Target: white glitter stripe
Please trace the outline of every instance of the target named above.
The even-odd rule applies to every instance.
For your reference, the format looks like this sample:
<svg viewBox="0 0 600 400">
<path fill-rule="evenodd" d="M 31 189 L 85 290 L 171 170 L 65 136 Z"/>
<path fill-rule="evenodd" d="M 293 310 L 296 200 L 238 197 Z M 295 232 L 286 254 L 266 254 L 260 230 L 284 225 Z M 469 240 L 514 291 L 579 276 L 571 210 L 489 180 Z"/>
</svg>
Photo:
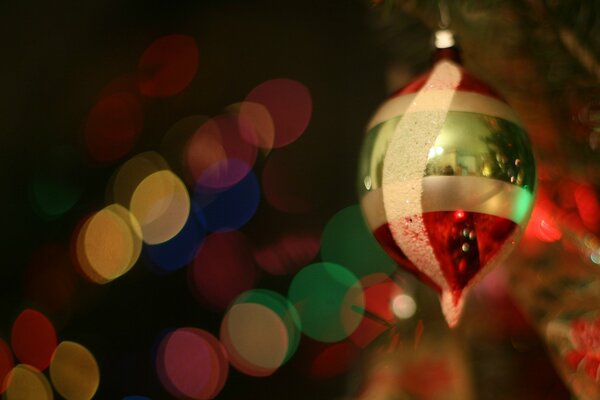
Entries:
<svg viewBox="0 0 600 400">
<path fill-rule="evenodd" d="M 422 271 L 444 290 L 448 290 L 449 286 L 445 280 L 438 261 L 434 254 L 423 220 L 421 202 L 423 187 L 422 183 L 429 150 L 433 145 L 444 123 L 457 86 L 462 78 L 459 67 L 451 62 L 443 61 L 436 64 L 427 82 L 414 98 L 406 110 L 405 115 L 398 123 L 384 159 L 382 183 L 384 209 L 395 242 L 406 256 Z M 416 109 L 429 109 L 428 113 L 414 113 Z M 436 96 L 429 96 L 433 91 Z M 405 216 L 413 216 L 410 220 Z"/>
<path fill-rule="evenodd" d="M 392 118 L 409 113 L 428 111 L 435 111 L 435 105 L 440 96 L 446 96 L 454 94 L 448 109 L 450 111 L 462 111 L 478 113 L 492 116 L 504 119 L 519 125 L 522 125 L 518 117 L 511 107 L 505 103 L 490 96 L 470 92 L 445 90 L 433 90 L 429 91 L 413 93 L 399 96 L 391 99 L 382 105 L 368 124 L 367 131 L 379 124 Z M 416 96 L 419 96 L 419 100 L 415 101 Z"/>
</svg>

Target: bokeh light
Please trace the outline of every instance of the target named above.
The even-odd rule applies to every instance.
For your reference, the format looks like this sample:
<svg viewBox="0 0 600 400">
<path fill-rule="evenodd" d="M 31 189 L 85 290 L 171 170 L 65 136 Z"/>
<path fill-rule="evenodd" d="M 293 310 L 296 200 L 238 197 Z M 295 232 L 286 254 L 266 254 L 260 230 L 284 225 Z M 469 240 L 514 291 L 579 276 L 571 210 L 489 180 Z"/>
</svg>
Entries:
<svg viewBox="0 0 600 400">
<path fill-rule="evenodd" d="M 107 199 L 108 203 L 116 203 L 126 208 L 129 208 L 132 196 L 138 186 L 145 178 L 154 173 L 164 170 L 168 170 L 168 165 L 161 155 L 153 151 L 148 151 L 136 155 L 121 165 L 115 172 L 107 185 Z"/>
<path fill-rule="evenodd" d="M 592 252 L 590 255 L 590 259 L 593 263 L 598 264 L 600 265 L 600 251 L 597 250 L 597 251 Z"/>
<path fill-rule="evenodd" d="M 227 155 L 224 147 L 221 141 L 221 133 L 218 125 L 214 119 L 208 119 L 197 128 L 194 133 L 187 143 L 185 149 L 185 165 L 194 183 L 203 176 L 206 171 L 220 162 L 227 159 Z M 234 177 L 234 182 L 239 177 Z M 229 186 L 229 182 L 224 186 Z"/>
<path fill-rule="evenodd" d="M 156 360 L 156 371 L 163 386 L 172 395 L 178 398 L 203 399 L 212 399 L 221 391 L 228 377 L 228 360 L 227 355 L 221 343 L 208 332 L 195 328 L 180 328 L 166 335 L 159 345 Z"/>
<path fill-rule="evenodd" d="M 145 245 L 143 248 L 143 253 L 150 264 L 150 266 L 156 273 L 166 273 L 175 271 L 185 266 L 191 261 L 204 240 L 205 234 L 205 230 L 201 225 L 202 218 L 197 218 L 197 215 L 202 213 L 201 209 L 190 213 L 186 222 L 182 229 L 172 238 L 162 243 L 154 245 Z"/>
<path fill-rule="evenodd" d="M 57 392 L 66 399 L 73 400 L 87 400 L 92 399 L 98 388 L 100 380 L 100 373 L 98 365 L 94 356 L 87 348 L 75 342 L 63 341 L 58 345 L 52 358 L 49 371 L 52 383 Z"/>
<path fill-rule="evenodd" d="M 106 207 L 89 217 L 81 226 L 77 233 L 75 244 L 76 248 L 76 258 L 81 271 L 85 277 L 96 283 L 107 283 L 119 277 L 128 271 L 137 261 L 141 252 L 141 229 L 135 217 L 121 205 L 113 204 Z"/>
<path fill-rule="evenodd" d="M 166 169 L 154 173 L 145 178 L 136 188 L 131 198 L 130 209 L 140 225 L 144 242 L 151 244 L 157 244 L 165 242 L 175 236 L 184 226 L 188 218 L 190 210 L 190 200 L 186 187 L 176 175 Z"/>
<path fill-rule="evenodd" d="M 293 356 L 299 345 L 301 337 L 300 318 L 296 309 L 289 300 L 279 293 L 265 289 L 254 289 L 243 293 L 235 300 L 234 304 L 240 304 L 247 303 L 258 304 L 266 307 L 275 312 L 285 325 L 288 337 L 288 348 L 284 360 L 285 363 Z"/>
<path fill-rule="evenodd" d="M 185 156 L 188 143 L 197 130 L 209 120 L 209 117 L 202 115 L 193 115 L 184 118 L 173 124 L 164 135 L 160 143 L 159 148 L 160 153 L 168 163 L 171 169 L 178 175 L 183 177 L 187 180 L 189 177 L 185 175 L 187 174 Z"/>
<path fill-rule="evenodd" d="M 13 368 L 7 377 L 6 400 L 53 400 L 53 395 L 52 389 L 45 375 L 29 365 L 20 364 Z"/>
<path fill-rule="evenodd" d="M 538 200 L 535 205 L 526 230 L 526 236 L 530 237 L 534 237 L 544 242 L 555 242 L 561 239 L 562 233 L 556 224 L 554 217 L 543 207 L 549 204 L 539 199 Z"/>
<path fill-rule="evenodd" d="M 272 275 L 284 275 L 294 273 L 302 267 L 313 261 L 319 252 L 320 245 L 319 234 L 313 230 L 282 232 L 274 239 L 261 245 L 255 245 L 254 250 L 254 257 L 261 268 Z"/>
<path fill-rule="evenodd" d="M 341 375 L 349 371 L 355 363 L 359 355 L 359 349 L 353 343 L 346 340 L 341 342 L 327 345 L 315 356 L 310 366 L 310 373 L 313 378 L 326 379 Z"/>
<path fill-rule="evenodd" d="M 232 365 L 245 374 L 253 376 L 267 376 L 276 371 L 283 362 L 288 348 L 288 336 L 284 324 L 275 312 L 263 305 L 251 303 L 235 304 L 227 313 L 224 318 L 221 330 L 221 339 L 229 353 Z"/>
<path fill-rule="evenodd" d="M 380 246 L 374 238 L 363 219 L 360 206 L 353 205 L 343 209 L 334 215 L 325 228 L 321 240 L 321 256 L 323 260 L 343 265 L 360 278 L 375 273 L 381 272 L 391 274 L 396 269 L 396 265 Z"/>
<path fill-rule="evenodd" d="M 288 296 L 300 315 L 302 329 L 305 334 L 313 339 L 325 342 L 335 342 L 343 340 L 355 330 L 361 321 L 364 308 L 364 298 L 361 285 L 355 275 L 340 265 L 327 262 L 322 262 L 309 265 L 298 272 L 291 283 Z"/>
<path fill-rule="evenodd" d="M 254 130 L 249 122 L 230 114 L 222 114 L 207 121 L 196 131 L 188 143 L 185 156 L 187 167 L 191 176 L 195 183 L 210 188 L 222 189 L 232 186 L 245 177 L 255 163 L 257 154 L 257 148 L 243 139 L 243 130 Z"/>
<path fill-rule="evenodd" d="M 264 82 L 253 88 L 244 100 L 251 103 L 257 103 L 266 107 L 272 119 L 275 130 L 275 136 L 273 144 L 275 148 L 282 147 L 295 141 L 303 134 L 307 127 L 312 114 L 312 99 L 309 90 L 301 83 L 294 80 L 281 78 L 279 79 L 274 79 Z"/>
<path fill-rule="evenodd" d="M 81 193 L 81 188 L 73 186 L 69 182 L 54 180 L 50 177 L 40 174 L 36 174 L 33 178 L 30 184 L 30 196 L 34 210 L 44 219 L 51 220 L 59 217 L 71 209 L 75 204 L 79 198 Z"/>
<path fill-rule="evenodd" d="M 44 315 L 38 311 L 31 309 L 24 309 L 14 321 L 11 332 L 11 346 L 17 358 L 21 363 L 30 365 L 40 371 L 44 370 L 49 366 L 52 355 L 56 348 L 57 344 L 57 337 L 55 329 L 51 321 Z"/>
<path fill-rule="evenodd" d="M 6 389 L 7 383 L 7 377 L 10 372 L 14 366 L 14 360 L 12 352 L 6 342 L 0 338 L 0 394 L 4 393 Z"/>
<path fill-rule="evenodd" d="M 196 188 L 203 187 L 206 192 L 214 191 L 214 193 L 218 193 L 233 186 L 238 183 L 251 172 L 251 169 L 246 162 L 235 159 L 224 159 L 207 169 L 203 175 L 195 181 Z"/>
<path fill-rule="evenodd" d="M 411 317 L 415 314 L 417 307 L 415 300 L 410 296 L 406 294 L 400 294 L 392 299 L 392 309 L 396 317 L 400 319 L 407 319 Z"/>
<path fill-rule="evenodd" d="M 578 211 L 582 221 L 587 228 L 593 231 L 597 231 L 600 227 L 600 202 L 593 186 L 588 184 L 580 184 L 575 191 L 574 196 Z"/>
<path fill-rule="evenodd" d="M 253 145 L 265 149 L 270 149 L 273 147 L 275 138 L 275 127 L 271 116 L 268 109 L 264 105 L 248 101 L 243 102 L 230 105 L 227 109 L 230 113 L 234 113 L 238 117 L 242 124 L 249 124 L 253 129 L 242 129 L 241 133 L 244 140 Z"/>
<path fill-rule="evenodd" d="M 195 257 L 189 271 L 189 281 L 192 292 L 201 303 L 212 310 L 224 311 L 234 299 L 242 293 L 253 288 L 258 280 L 258 270 L 254 261 L 249 241 L 243 233 L 236 231 L 216 233 L 207 236 Z"/>
<path fill-rule="evenodd" d="M 56 146 L 47 150 L 40 165 L 35 169 L 33 177 L 29 184 L 30 201 L 36 213 L 46 220 L 53 220 L 67 213 L 77 202 L 80 198 L 83 190 L 83 161 L 77 151 L 69 146 Z"/>
<path fill-rule="evenodd" d="M 254 173 L 251 170 L 242 180 L 233 186 L 217 194 L 200 185 L 196 189 L 192 200 L 199 205 L 206 204 L 202 209 L 207 231 L 219 231 L 234 230 L 242 227 L 252 218 L 258 207 L 260 200 L 260 189 L 258 181 Z"/>
<path fill-rule="evenodd" d="M 196 74 L 199 61 L 199 53 L 194 38 L 185 35 L 175 34 L 159 38 L 147 47 L 140 59 L 138 67 L 139 75 L 139 89 L 142 94 L 151 97 L 163 97 L 172 96 L 180 92 L 188 86 Z"/>
<path fill-rule="evenodd" d="M 262 289 L 257 289 L 242 294 L 229 309 L 223 318 L 220 334 L 221 340 L 229 354 L 231 364 L 240 371 L 250 376 L 267 376 L 272 374 L 293 355 L 297 348 L 300 340 L 300 325 L 299 317 L 295 309 L 288 300 L 278 293 Z"/>
<path fill-rule="evenodd" d="M 133 147 L 142 129 L 143 123 L 142 107 L 137 97 L 129 93 L 122 92 L 109 95 L 100 99 L 88 114 L 84 128 L 85 140 L 85 146 L 88 154 L 95 162 L 106 163 L 115 161 L 126 155 Z"/>
<path fill-rule="evenodd" d="M 256 261 L 260 267 L 271 275 L 286 275 L 295 273 L 305 266 L 315 261 L 319 251 L 321 233 L 327 219 L 327 215 L 306 214 L 292 214 L 281 212 L 271 207 L 265 207 L 261 206 L 255 216 L 247 227 L 248 234 L 252 237 L 253 253 Z"/>
<path fill-rule="evenodd" d="M 375 273 L 362 278 L 361 283 L 364 289 L 364 315 L 359 325 L 350 337 L 351 341 L 360 348 L 364 348 L 369 345 L 372 341 L 388 329 L 394 324 L 395 316 L 393 308 L 393 300 L 404 293 L 400 286 L 386 274 L 382 273 Z"/>
</svg>

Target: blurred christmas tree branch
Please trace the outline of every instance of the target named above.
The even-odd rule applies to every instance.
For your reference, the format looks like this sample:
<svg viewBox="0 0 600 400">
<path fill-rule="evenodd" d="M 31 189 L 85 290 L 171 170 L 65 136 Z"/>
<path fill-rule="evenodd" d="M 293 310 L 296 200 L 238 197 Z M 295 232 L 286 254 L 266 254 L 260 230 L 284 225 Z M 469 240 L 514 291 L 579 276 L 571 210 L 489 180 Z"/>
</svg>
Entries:
<svg viewBox="0 0 600 400">
<path fill-rule="evenodd" d="M 586 70 L 598 80 L 600 80 L 600 65 L 597 61 L 594 56 L 589 50 L 582 46 L 580 42 L 571 30 L 561 29 L 559 33 L 561 40 L 565 46 L 575 58 L 577 58 Z"/>
<path fill-rule="evenodd" d="M 568 1 L 534 0 L 465 0 L 448 2 L 451 26 L 457 37 L 465 66 L 500 92 L 519 113 L 527 126 L 542 168 L 547 168 L 547 178 L 560 179 L 565 176 L 574 176 L 600 186 L 600 91 L 598 87 L 600 76 L 600 3 L 582 0 Z M 438 28 L 440 17 L 438 0 L 382 0 L 374 3 L 373 21 L 376 38 L 387 54 L 391 65 L 401 65 L 406 80 L 425 69 L 429 63 L 431 51 L 431 32 Z M 394 79 L 390 85 L 390 91 L 401 84 L 401 79 Z"/>
</svg>

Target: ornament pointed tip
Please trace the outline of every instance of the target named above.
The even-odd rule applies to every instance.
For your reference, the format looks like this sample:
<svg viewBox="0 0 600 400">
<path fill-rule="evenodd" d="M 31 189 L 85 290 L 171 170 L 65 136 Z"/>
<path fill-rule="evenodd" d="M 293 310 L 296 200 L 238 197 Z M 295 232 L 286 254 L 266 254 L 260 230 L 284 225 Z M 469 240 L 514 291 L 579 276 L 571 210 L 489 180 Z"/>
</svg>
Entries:
<svg viewBox="0 0 600 400">
<path fill-rule="evenodd" d="M 443 290 L 440 300 L 443 314 L 448 324 L 449 328 L 453 329 L 457 326 L 460 321 L 462 313 L 464 302 L 464 291 L 453 291 Z"/>
</svg>

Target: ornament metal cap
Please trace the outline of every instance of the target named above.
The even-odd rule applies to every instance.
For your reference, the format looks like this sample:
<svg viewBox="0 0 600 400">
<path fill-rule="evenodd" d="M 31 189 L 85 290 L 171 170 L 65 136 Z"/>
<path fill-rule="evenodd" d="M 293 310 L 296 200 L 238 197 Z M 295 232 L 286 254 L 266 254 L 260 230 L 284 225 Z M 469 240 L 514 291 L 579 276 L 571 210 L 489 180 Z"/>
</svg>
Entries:
<svg viewBox="0 0 600 400">
<path fill-rule="evenodd" d="M 439 30 L 435 32 L 435 39 L 434 44 L 437 49 L 443 49 L 450 48 L 455 46 L 455 42 L 454 35 L 451 30 L 446 29 L 442 29 L 444 30 Z"/>
</svg>

